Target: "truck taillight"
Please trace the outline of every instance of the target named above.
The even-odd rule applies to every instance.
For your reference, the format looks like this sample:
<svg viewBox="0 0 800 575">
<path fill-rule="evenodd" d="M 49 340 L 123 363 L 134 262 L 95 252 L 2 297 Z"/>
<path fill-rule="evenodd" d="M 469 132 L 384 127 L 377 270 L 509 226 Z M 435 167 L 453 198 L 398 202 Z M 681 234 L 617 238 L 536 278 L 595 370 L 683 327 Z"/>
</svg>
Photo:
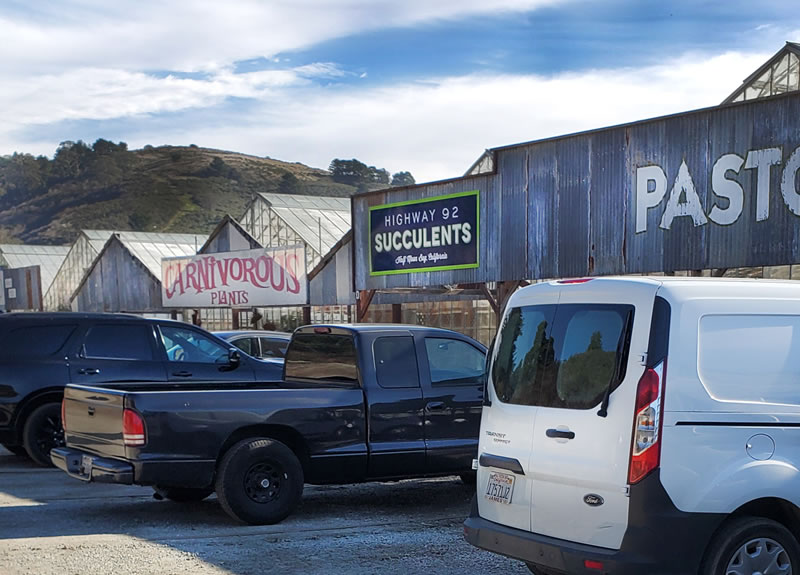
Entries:
<svg viewBox="0 0 800 575">
<path fill-rule="evenodd" d="M 663 390 L 666 359 L 654 367 L 646 369 L 638 384 L 628 482 L 634 484 L 640 481 L 660 465 L 660 444 L 662 424 L 662 418 Z"/>
<path fill-rule="evenodd" d="M 130 409 L 124 409 L 123 414 L 123 442 L 125 446 L 143 446 L 146 442 L 146 438 L 144 422 L 141 416 L 136 412 Z"/>
</svg>

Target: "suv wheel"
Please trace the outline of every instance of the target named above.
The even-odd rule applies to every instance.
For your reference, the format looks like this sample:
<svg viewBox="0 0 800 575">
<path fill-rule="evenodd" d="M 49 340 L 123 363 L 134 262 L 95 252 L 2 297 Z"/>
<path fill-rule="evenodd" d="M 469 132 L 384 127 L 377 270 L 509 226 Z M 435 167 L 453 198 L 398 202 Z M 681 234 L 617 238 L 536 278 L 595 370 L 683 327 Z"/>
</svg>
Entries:
<svg viewBox="0 0 800 575">
<path fill-rule="evenodd" d="M 730 521 L 715 537 L 709 547 L 708 555 L 702 571 L 702 575 L 751 575 L 755 573 L 767 573 L 779 575 L 800 575 L 800 546 L 790 531 L 780 523 L 769 519 L 757 517 L 743 517 Z"/>
<path fill-rule="evenodd" d="M 276 440 L 264 438 L 243 440 L 231 447 L 220 463 L 216 483 L 217 496 L 224 510 L 235 519 L 250 524 L 272 524 L 280 522 L 292 512 L 301 499 L 304 481 L 302 466 L 293 452 L 284 444 Z"/>
<path fill-rule="evenodd" d="M 50 449 L 65 445 L 61 419 L 61 403 L 47 403 L 36 408 L 28 417 L 24 425 L 22 438 L 25 449 L 33 461 L 42 466 L 53 466 L 50 457 Z"/>
</svg>

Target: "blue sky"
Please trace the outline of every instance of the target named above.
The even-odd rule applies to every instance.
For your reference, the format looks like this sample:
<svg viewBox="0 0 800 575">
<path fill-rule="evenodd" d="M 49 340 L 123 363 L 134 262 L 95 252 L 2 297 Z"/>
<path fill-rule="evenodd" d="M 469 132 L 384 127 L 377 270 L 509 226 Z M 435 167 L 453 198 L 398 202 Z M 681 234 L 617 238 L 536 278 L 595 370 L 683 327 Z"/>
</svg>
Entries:
<svg viewBox="0 0 800 575">
<path fill-rule="evenodd" d="M 0 83 L 0 155 L 18 151 L 51 155 L 60 141 L 103 138 L 126 141 L 133 149 L 148 144 L 198 145 L 278 158 L 325 168 L 333 157 L 354 158 L 392 171 L 409 170 L 422 182 L 460 175 L 487 148 L 717 104 L 787 40 L 800 40 L 800 16 L 783 2 L 681 2 L 550 0 L 405 0 L 272 0 L 107 2 L 99 0 L 7 1 L 0 5 Z"/>
</svg>

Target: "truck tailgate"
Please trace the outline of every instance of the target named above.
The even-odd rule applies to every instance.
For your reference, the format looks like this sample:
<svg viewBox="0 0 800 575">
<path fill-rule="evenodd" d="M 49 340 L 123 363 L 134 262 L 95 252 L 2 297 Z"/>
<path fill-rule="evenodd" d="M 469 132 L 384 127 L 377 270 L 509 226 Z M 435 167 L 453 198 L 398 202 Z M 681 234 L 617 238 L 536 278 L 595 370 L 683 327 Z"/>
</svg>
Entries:
<svg viewBox="0 0 800 575">
<path fill-rule="evenodd" d="M 65 389 L 64 398 L 64 420 L 65 440 L 69 446 L 109 457 L 125 458 L 125 447 L 123 443 L 123 414 L 125 398 L 125 392 L 106 388 L 95 388 L 83 386 L 68 385 Z"/>
</svg>

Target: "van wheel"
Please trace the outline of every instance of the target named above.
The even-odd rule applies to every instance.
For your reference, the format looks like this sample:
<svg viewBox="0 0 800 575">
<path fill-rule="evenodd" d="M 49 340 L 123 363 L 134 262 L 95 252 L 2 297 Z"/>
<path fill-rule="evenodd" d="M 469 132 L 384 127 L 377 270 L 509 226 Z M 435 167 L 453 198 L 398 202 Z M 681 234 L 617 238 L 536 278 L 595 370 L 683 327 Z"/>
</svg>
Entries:
<svg viewBox="0 0 800 575">
<path fill-rule="evenodd" d="M 36 408 L 28 417 L 24 425 L 22 438 L 25 449 L 33 461 L 42 466 L 53 466 L 50 457 L 50 449 L 65 445 L 61 419 L 61 403 L 47 403 Z"/>
<path fill-rule="evenodd" d="M 790 575 L 800 573 L 800 546 L 790 531 L 780 523 L 769 519 L 757 517 L 743 517 L 731 521 L 715 536 L 711 544 L 701 574 L 706 575 L 751 575 L 755 573 L 764 573 Z"/>
<path fill-rule="evenodd" d="M 272 524 L 280 522 L 293 511 L 301 499 L 304 482 L 303 469 L 295 454 L 285 444 L 273 439 L 257 438 L 243 440 L 233 446 L 224 456 L 219 467 L 216 483 L 217 496 L 224 510 L 232 517 L 242 522 L 252 524 Z"/>
<path fill-rule="evenodd" d="M 167 499 L 174 502 L 196 502 L 201 501 L 209 496 L 213 492 L 213 488 L 186 488 L 174 487 L 154 486 L 154 497 L 157 499 Z"/>
<path fill-rule="evenodd" d="M 14 445 L 2 444 L 3 447 L 14 455 L 22 457 L 27 457 L 27 452 L 23 446 L 19 445 Z"/>
</svg>

